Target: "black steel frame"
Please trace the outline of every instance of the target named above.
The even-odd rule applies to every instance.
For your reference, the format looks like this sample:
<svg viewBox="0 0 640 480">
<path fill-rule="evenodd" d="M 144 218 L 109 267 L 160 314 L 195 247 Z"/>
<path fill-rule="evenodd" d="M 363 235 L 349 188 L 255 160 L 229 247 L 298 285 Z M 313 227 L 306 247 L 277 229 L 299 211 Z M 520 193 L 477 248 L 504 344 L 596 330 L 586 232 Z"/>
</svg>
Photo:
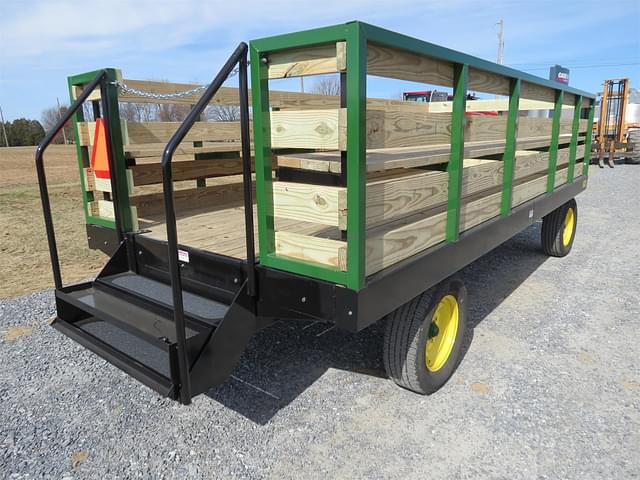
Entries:
<svg viewBox="0 0 640 480">
<path fill-rule="evenodd" d="M 249 125 L 247 66 L 247 44 L 242 41 L 232 54 L 167 144 L 164 150 L 161 163 L 163 184 L 167 238 L 167 245 L 170 281 L 172 291 L 180 376 L 182 384 L 179 386 L 182 403 L 188 403 L 191 398 L 191 390 L 188 359 L 186 347 L 184 311 L 182 296 L 182 285 L 178 252 L 177 230 L 173 190 L 172 170 L 171 166 L 174 152 L 222 85 L 238 65 L 240 115 L 243 171 L 247 263 L 247 294 L 252 297 L 256 295 L 254 230 Z"/>
</svg>

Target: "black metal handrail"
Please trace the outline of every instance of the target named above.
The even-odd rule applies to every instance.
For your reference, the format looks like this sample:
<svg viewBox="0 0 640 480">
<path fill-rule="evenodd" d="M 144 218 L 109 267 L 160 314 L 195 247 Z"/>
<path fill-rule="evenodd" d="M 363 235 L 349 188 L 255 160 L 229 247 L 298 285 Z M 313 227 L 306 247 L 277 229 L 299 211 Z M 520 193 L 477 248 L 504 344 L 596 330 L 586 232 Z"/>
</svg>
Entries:
<svg viewBox="0 0 640 480">
<path fill-rule="evenodd" d="M 188 358 L 186 347 L 186 338 L 181 278 L 179 265 L 176 218 L 173 191 L 172 168 L 172 158 L 176 149 L 220 88 L 233 71 L 235 66 L 239 63 L 239 92 L 243 174 L 247 261 L 247 288 L 251 295 L 255 294 L 255 260 L 251 164 L 250 150 L 247 78 L 247 44 L 242 41 L 232 54 L 168 142 L 163 153 L 161 165 L 162 169 L 168 252 L 168 259 L 173 301 L 177 344 L 180 381 L 180 397 L 183 405 L 191 402 L 191 391 Z"/>
<path fill-rule="evenodd" d="M 91 82 L 86 85 L 83 91 L 36 148 L 35 159 L 42 206 L 55 287 L 59 290 L 63 286 L 54 228 L 44 165 L 43 158 L 45 151 L 71 118 L 84 103 L 99 84 L 100 85 L 102 116 L 104 121 L 108 158 L 111 174 L 111 193 L 113 202 L 116 227 L 120 242 L 124 237 L 124 229 L 122 225 L 122 218 L 119 211 L 119 205 L 113 172 L 115 172 L 113 156 L 113 150 L 109 128 L 109 105 L 107 93 L 107 70 L 101 70 Z"/>
</svg>

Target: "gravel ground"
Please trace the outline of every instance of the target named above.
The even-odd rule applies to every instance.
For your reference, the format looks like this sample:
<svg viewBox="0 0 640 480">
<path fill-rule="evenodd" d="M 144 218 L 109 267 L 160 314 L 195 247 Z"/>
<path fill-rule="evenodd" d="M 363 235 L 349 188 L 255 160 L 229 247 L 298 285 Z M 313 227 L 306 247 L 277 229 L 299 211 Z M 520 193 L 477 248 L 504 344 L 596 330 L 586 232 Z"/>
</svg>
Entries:
<svg viewBox="0 0 640 480">
<path fill-rule="evenodd" d="M 589 479 L 640 477 L 640 349 L 636 337 L 640 327 L 640 199 L 640 166 L 620 166 L 613 170 L 592 170 L 590 189 L 579 197 L 579 229 L 572 254 L 564 259 L 545 258 L 539 251 L 540 225 L 535 225 L 462 271 L 471 299 L 472 342 L 458 371 L 443 389 L 427 398 L 400 389 L 385 378 L 380 359 L 383 322 L 357 335 L 329 330 L 321 323 L 277 324 L 255 337 L 233 379 L 184 407 L 162 398 L 47 326 L 55 311 L 51 291 L 0 302 L 0 478 L 422 478 Z"/>
</svg>

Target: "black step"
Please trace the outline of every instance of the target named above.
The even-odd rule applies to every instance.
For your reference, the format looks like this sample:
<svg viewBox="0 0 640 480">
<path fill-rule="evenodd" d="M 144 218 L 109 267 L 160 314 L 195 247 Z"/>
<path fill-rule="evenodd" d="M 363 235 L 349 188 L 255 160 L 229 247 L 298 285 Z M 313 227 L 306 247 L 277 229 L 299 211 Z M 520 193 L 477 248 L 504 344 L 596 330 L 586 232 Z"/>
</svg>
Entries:
<svg viewBox="0 0 640 480">
<path fill-rule="evenodd" d="M 129 301 L 126 297 L 104 291 L 92 286 L 84 289 L 58 294 L 59 297 L 92 316 L 111 323 L 128 332 L 150 343 L 159 346 L 176 343 L 176 332 L 173 320 L 170 315 L 162 315 L 149 310 Z M 186 328 L 187 343 L 202 333 L 208 333 L 205 328 L 189 323 Z"/>
<path fill-rule="evenodd" d="M 124 287 L 139 286 L 134 280 L 141 280 L 141 277 L 115 275 L 112 280 L 122 279 L 119 286 L 112 288 L 106 287 L 107 283 L 91 282 L 56 290 L 58 316 L 53 326 L 145 384 L 165 395 L 172 396 L 178 391 L 180 382 L 178 373 L 177 336 L 172 310 L 158 305 L 158 301 L 152 299 L 150 295 L 156 295 L 163 301 L 164 290 L 154 282 L 141 282 L 142 286 L 133 293 Z M 186 352 L 189 365 L 194 364 L 216 328 L 213 322 L 219 322 L 218 317 L 229 308 L 221 308 L 217 303 L 189 296 L 188 306 L 207 318 L 209 324 L 185 317 Z M 141 291 L 145 294 L 145 300 L 137 298 Z M 205 305 L 212 310 L 204 310 Z"/>
<path fill-rule="evenodd" d="M 168 356 L 168 352 L 131 334 L 125 330 L 108 322 L 92 317 L 87 318 L 74 324 L 83 331 L 88 333 L 101 341 L 105 344 L 117 347 L 116 349 L 133 360 L 155 371 L 168 379 L 171 378 L 170 363 Z"/>
<path fill-rule="evenodd" d="M 103 287 L 133 296 L 144 301 L 144 306 L 149 308 L 153 304 L 161 307 L 167 312 L 171 312 L 173 308 L 173 300 L 171 286 L 157 280 L 130 272 L 126 272 L 99 278 L 95 282 L 96 290 Z M 196 320 L 212 326 L 218 325 L 229 309 L 229 305 L 192 293 L 183 291 L 183 304 L 185 317 Z"/>
</svg>

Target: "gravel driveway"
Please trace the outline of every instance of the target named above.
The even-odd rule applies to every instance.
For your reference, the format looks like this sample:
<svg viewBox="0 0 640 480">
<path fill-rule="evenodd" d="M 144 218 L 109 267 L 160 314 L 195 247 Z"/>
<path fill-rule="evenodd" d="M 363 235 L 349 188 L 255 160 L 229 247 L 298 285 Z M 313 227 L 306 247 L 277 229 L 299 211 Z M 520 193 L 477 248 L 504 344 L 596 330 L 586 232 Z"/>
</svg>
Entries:
<svg viewBox="0 0 640 480">
<path fill-rule="evenodd" d="M 640 166 L 620 166 L 613 170 L 593 169 L 588 191 L 578 197 L 579 225 L 573 253 L 565 259 L 546 258 L 539 251 L 540 225 L 535 225 L 462 271 L 469 291 L 473 340 L 459 369 L 443 389 L 427 398 L 402 390 L 385 378 L 381 362 L 382 321 L 356 336 L 316 323 L 279 323 L 256 336 L 232 379 L 186 407 L 162 398 L 47 326 L 55 311 L 50 291 L 0 302 L 0 478 L 384 478 L 627 479 L 640 477 L 640 234 Z"/>
</svg>

